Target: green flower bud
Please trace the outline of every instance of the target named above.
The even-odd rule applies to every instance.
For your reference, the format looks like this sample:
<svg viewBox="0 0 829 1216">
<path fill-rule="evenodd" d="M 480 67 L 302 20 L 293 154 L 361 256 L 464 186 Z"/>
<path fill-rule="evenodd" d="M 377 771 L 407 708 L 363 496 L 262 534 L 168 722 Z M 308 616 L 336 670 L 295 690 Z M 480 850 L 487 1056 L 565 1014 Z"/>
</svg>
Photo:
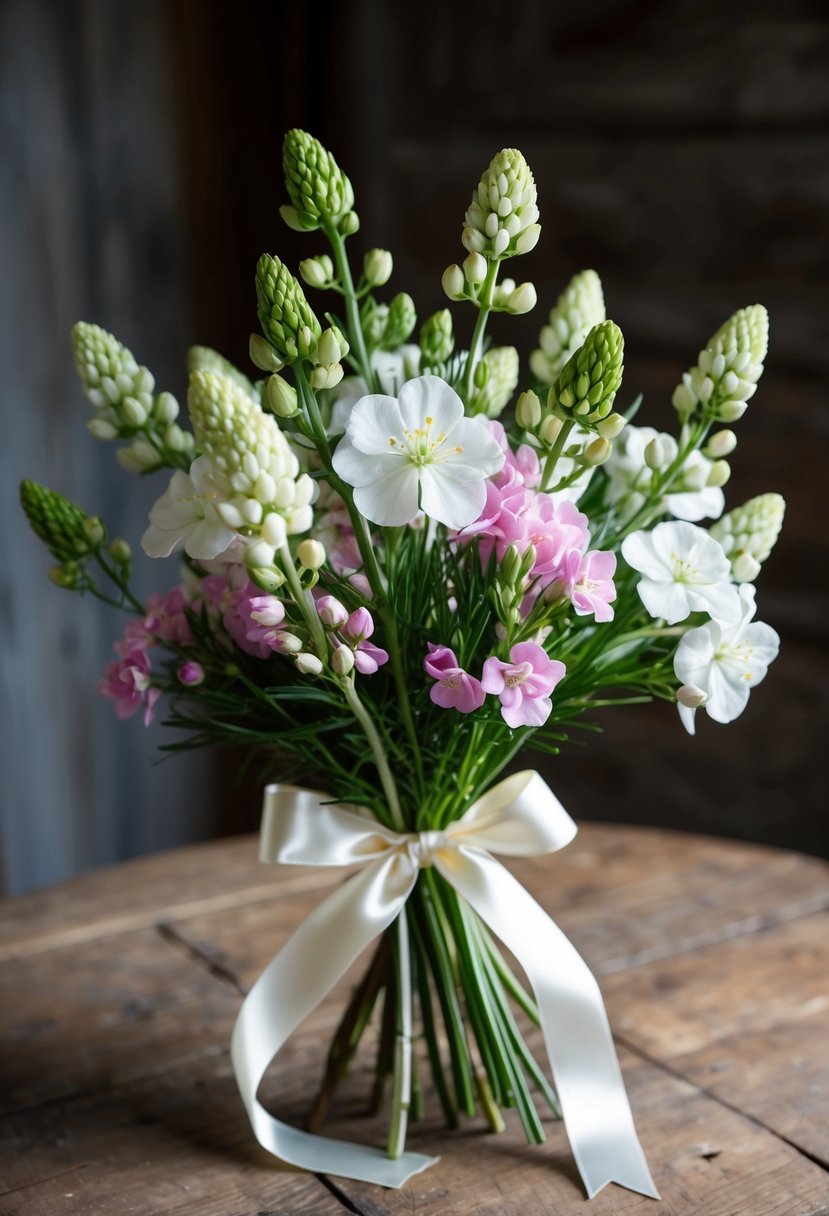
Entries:
<svg viewBox="0 0 829 1216">
<path fill-rule="evenodd" d="M 277 374 L 273 374 L 266 382 L 263 397 L 263 405 L 278 417 L 291 418 L 299 412 L 296 390 Z"/>
<path fill-rule="evenodd" d="M 153 408 L 154 379 L 148 369 L 139 366 L 131 352 L 110 333 L 98 326 L 79 321 L 73 328 L 72 339 L 74 362 L 86 395 L 96 409 L 97 417 L 91 421 L 90 429 L 97 438 L 117 438 L 123 430 L 130 434 L 146 425 Z"/>
<path fill-rule="evenodd" d="M 515 414 L 516 421 L 521 428 L 527 431 L 532 431 L 539 426 L 542 416 L 542 409 L 540 400 L 535 392 L 531 390 L 521 393 L 516 403 Z"/>
<path fill-rule="evenodd" d="M 323 663 L 317 656 L 308 652 L 299 652 L 295 658 L 295 667 L 303 674 L 317 676 L 321 675 L 323 671 Z"/>
<path fill-rule="evenodd" d="M 376 248 L 371 250 L 365 255 L 363 263 L 363 272 L 367 283 L 374 287 L 383 286 L 391 278 L 393 267 L 393 261 L 391 253 L 382 249 Z"/>
<path fill-rule="evenodd" d="M 24 480 L 20 487 L 21 504 L 31 528 L 58 562 L 74 561 L 80 553 L 88 552 L 91 545 L 86 529 L 87 521 L 92 522 L 84 512 L 67 498 L 31 480 Z M 95 520 L 99 528 L 101 521 Z"/>
<path fill-rule="evenodd" d="M 563 425 L 562 419 L 558 418 L 553 414 L 549 412 L 543 419 L 538 430 L 538 436 L 542 443 L 548 447 L 552 447 L 558 437 Z M 550 405 L 550 400 L 554 395 L 555 390 L 551 389 L 548 395 L 548 409 Z"/>
<path fill-rule="evenodd" d="M 349 353 L 349 344 L 338 327 L 333 326 L 325 330 L 317 346 L 315 357 L 317 363 L 326 366 L 330 366 L 338 362 Z"/>
<path fill-rule="evenodd" d="M 469 252 L 481 254 L 489 260 L 498 260 L 528 251 L 537 241 L 540 230 L 534 178 L 525 159 L 518 149 L 504 149 L 496 155 L 483 175 L 466 213 L 462 241 Z"/>
<path fill-rule="evenodd" d="M 299 271 L 302 278 L 309 286 L 322 290 L 330 287 L 334 277 L 334 269 L 332 259 L 326 254 L 302 260 L 299 264 Z"/>
<path fill-rule="evenodd" d="M 462 264 L 463 275 L 467 282 L 474 285 L 479 285 L 483 283 L 487 275 L 488 267 L 486 259 L 479 253 L 475 252 L 470 252 Z"/>
<path fill-rule="evenodd" d="M 611 412 L 612 405 L 621 382 L 623 369 L 623 336 L 617 325 L 609 319 L 593 327 L 579 350 L 573 354 L 561 370 L 550 395 L 554 399 L 556 411 L 560 417 L 578 422 L 582 427 L 593 427 Z"/>
<path fill-rule="evenodd" d="M 304 569 L 316 570 L 320 569 L 326 560 L 326 552 L 324 546 L 317 540 L 310 538 L 301 542 L 297 551 L 299 561 Z"/>
<path fill-rule="evenodd" d="M 737 446 L 737 436 L 732 430 L 722 430 L 712 435 L 709 439 L 704 450 L 704 454 L 711 459 L 723 458 L 731 454 Z"/>
<path fill-rule="evenodd" d="M 723 516 L 710 527 L 710 534 L 718 540 L 732 564 L 732 571 L 737 581 L 751 581 L 756 575 L 760 566 L 770 555 L 781 529 L 785 512 L 785 501 L 780 494 L 767 493 L 750 500 Z M 758 569 L 754 570 L 753 563 L 757 563 Z"/>
<path fill-rule="evenodd" d="M 88 547 L 96 548 L 103 544 L 106 539 L 106 529 L 102 521 L 99 517 L 88 517 L 84 520 L 83 531 L 89 546 L 83 545 L 84 550 Z"/>
<path fill-rule="evenodd" d="M 575 275 L 558 299 L 549 316 L 548 324 L 542 328 L 539 338 L 540 346 L 530 357 L 530 369 L 542 384 L 553 385 L 564 364 L 584 341 L 590 329 L 606 319 L 605 307 L 601 283 L 596 271 L 586 270 Z"/>
<path fill-rule="evenodd" d="M 474 414 L 485 414 L 490 418 L 496 418 L 501 414 L 513 395 L 518 382 L 520 366 L 518 352 L 514 347 L 499 347 L 488 350 L 476 367 L 474 377 L 476 385 L 481 391 L 476 394 L 470 406 L 470 412 Z M 479 372 L 484 385 L 478 384 Z"/>
<path fill-rule="evenodd" d="M 343 378 L 344 372 L 341 363 L 335 363 L 327 366 L 323 365 L 316 365 L 309 374 L 309 382 L 314 389 L 319 390 L 331 389 L 337 386 Z"/>
<path fill-rule="evenodd" d="M 466 295 L 466 284 L 463 270 L 455 263 L 446 268 L 442 276 L 441 283 L 444 292 L 450 300 L 457 301 L 464 299 Z"/>
<path fill-rule="evenodd" d="M 666 462 L 666 454 L 665 447 L 659 436 L 656 436 L 648 442 L 645 448 L 644 455 L 645 464 L 651 470 L 656 471 L 660 470 Z"/>
<path fill-rule="evenodd" d="M 293 129 L 286 134 L 283 144 L 283 166 L 286 188 L 293 207 L 297 224 L 304 230 L 314 230 L 327 222 L 338 224 L 353 207 L 354 197 L 351 184 L 330 153 L 314 138 L 305 131 Z"/>
<path fill-rule="evenodd" d="M 118 435 L 118 427 L 111 422 L 104 418 L 98 417 L 93 417 L 87 421 L 86 425 L 91 434 L 98 439 L 108 441 L 115 439 Z"/>
<path fill-rule="evenodd" d="M 616 413 L 612 413 L 595 426 L 595 429 L 599 435 L 611 441 L 619 435 L 626 425 L 626 420 L 623 415 Z"/>
<path fill-rule="evenodd" d="M 426 320 L 420 330 L 421 368 L 432 368 L 442 366 L 450 357 L 454 347 L 454 339 L 451 313 L 447 308 L 435 313 Z"/>
<path fill-rule="evenodd" d="M 600 436 L 590 442 L 584 449 L 581 455 L 581 459 L 585 465 L 593 467 L 598 466 L 606 462 L 612 451 L 612 446 L 608 440 Z"/>
<path fill-rule="evenodd" d="M 382 348 L 388 350 L 394 350 L 407 341 L 415 327 L 417 318 L 415 307 L 411 297 L 406 293 L 401 292 L 393 298 L 389 306 L 386 322 L 381 341 Z"/>
<path fill-rule="evenodd" d="M 359 230 L 360 226 L 359 218 L 356 212 L 352 210 L 347 213 L 342 219 L 339 224 L 339 231 L 345 237 L 353 235 Z"/>
<path fill-rule="evenodd" d="M 48 572 L 48 576 L 55 585 L 68 590 L 75 590 L 80 586 L 81 576 L 81 569 L 78 563 L 74 561 L 67 561 L 59 565 L 51 567 Z"/>
<path fill-rule="evenodd" d="M 131 547 L 125 539 L 119 537 L 114 539 L 109 546 L 109 553 L 116 564 L 122 567 L 127 567 L 131 565 L 132 559 L 132 552 Z"/>
<path fill-rule="evenodd" d="M 321 334 L 320 324 L 310 307 L 298 282 L 279 259 L 264 253 L 259 260 L 256 273 L 256 288 L 259 320 L 266 337 L 283 363 L 291 363 L 299 357 L 307 357 Z"/>
<path fill-rule="evenodd" d="M 168 425 L 174 422 L 180 413 L 180 409 L 178 401 L 172 393 L 165 391 L 156 396 L 153 406 L 153 416 L 161 425 Z"/>
<path fill-rule="evenodd" d="M 729 464 L 726 460 L 722 459 L 713 462 L 710 468 L 706 482 L 707 486 L 716 487 L 720 488 L 727 483 L 731 475 L 731 468 Z"/>
<path fill-rule="evenodd" d="M 506 304 L 506 311 L 514 315 L 522 315 L 532 310 L 537 302 L 536 289 L 532 283 L 525 282 L 511 292 Z"/>
<path fill-rule="evenodd" d="M 259 370 L 269 373 L 280 371 L 285 365 L 284 360 L 278 358 L 273 348 L 268 341 L 260 335 L 252 333 L 249 340 L 249 353 L 251 361 Z"/>
<path fill-rule="evenodd" d="M 331 667 L 335 674 L 342 676 L 348 676 L 355 666 L 355 659 L 352 650 L 347 646 L 337 646 L 331 655 L 330 662 Z"/>
<path fill-rule="evenodd" d="M 131 472 L 144 473 L 158 467 L 163 463 L 163 458 L 157 449 L 149 442 L 138 437 L 127 446 L 119 449 L 116 453 L 116 458 L 122 467 Z"/>
<path fill-rule="evenodd" d="M 762 305 L 753 305 L 735 313 L 717 332 L 699 355 L 697 365 L 685 373 L 672 398 L 674 406 L 684 421 L 696 416 L 708 420 L 732 422 L 740 418 L 747 408 L 747 403 L 754 394 L 762 372 L 768 344 L 768 314 Z"/>
</svg>

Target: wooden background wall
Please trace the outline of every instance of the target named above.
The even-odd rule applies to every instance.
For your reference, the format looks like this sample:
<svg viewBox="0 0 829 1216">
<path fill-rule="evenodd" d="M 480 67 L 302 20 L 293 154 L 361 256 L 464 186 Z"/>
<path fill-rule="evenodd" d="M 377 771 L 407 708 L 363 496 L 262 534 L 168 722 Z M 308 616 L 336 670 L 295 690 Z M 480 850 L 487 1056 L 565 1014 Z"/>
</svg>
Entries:
<svg viewBox="0 0 829 1216">
<path fill-rule="evenodd" d="M 470 5 L 422 0 L 415 6 L 365 0 L 307 5 L 209 0 L 6 0 L 0 3 L 3 273 L 0 279 L 3 556 L 0 579 L 3 709 L 0 828 L 1 890 L 22 890 L 122 856 L 256 825 L 259 793 L 205 755 L 151 764 L 161 731 L 115 721 L 92 687 L 121 623 L 109 611 L 56 590 L 45 581 L 46 558 L 27 536 L 16 507 L 16 483 L 24 474 L 53 484 L 136 542 L 158 484 L 130 482 L 84 430 L 85 404 L 73 378 L 68 332 L 81 316 L 114 330 L 174 393 L 184 394 L 183 352 L 198 339 L 243 362 L 254 315 L 252 268 L 265 247 L 292 262 L 317 250 L 316 237 L 291 235 L 278 220 L 280 133 L 304 124 L 331 146 L 354 180 L 363 229 L 353 248 L 377 244 L 395 251 L 394 287 L 411 289 L 422 317 L 442 305 L 439 272 L 459 255 L 462 213 L 481 170 L 499 146 L 519 144 L 535 170 L 542 209 L 543 241 L 520 269 L 537 284 L 541 305 L 530 317 L 498 322 L 495 336 L 530 351 L 545 312 L 572 273 L 589 265 L 601 272 L 611 313 L 627 335 L 626 386 L 645 391 L 644 420 L 670 426 L 669 393 L 704 341 L 736 307 L 760 300 L 772 313 L 772 346 L 762 386 L 742 424 L 728 501 L 776 488 L 790 501 L 784 538 L 759 583 L 760 614 L 781 632 L 784 652 L 741 720 L 726 729 L 705 721 L 689 741 L 668 706 L 645 707 L 605 717 L 605 736 L 559 757 L 549 772 L 572 814 L 721 832 L 829 854 L 826 811 L 826 511 L 829 231 L 829 26 L 824 4 L 709 4 L 678 0 L 587 0 L 576 6 L 534 0 Z M 145 587 L 159 575 L 144 562 Z"/>
</svg>

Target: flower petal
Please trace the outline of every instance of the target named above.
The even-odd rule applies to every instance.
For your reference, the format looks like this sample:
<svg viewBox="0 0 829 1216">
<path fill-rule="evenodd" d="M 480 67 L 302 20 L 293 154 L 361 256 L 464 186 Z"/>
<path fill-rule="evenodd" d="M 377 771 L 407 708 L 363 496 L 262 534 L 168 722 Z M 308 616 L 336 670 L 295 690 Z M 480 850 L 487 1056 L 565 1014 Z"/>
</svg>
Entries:
<svg viewBox="0 0 829 1216">
<path fill-rule="evenodd" d="M 428 465 L 421 468 L 421 507 L 425 514 L 452 529 L 458 530 L 475 521 L 479 516 L 486 500 L 486 488 L 484 479 L 476 481 L 455 481 L 444 476 L 445 465 Z"/>
<path fill-rule="evenodd" d="M 416 468 L 407 461 L 394 461 L 393 467 L 370 483 L 359 486 L 354 490 L 354 500 L 358 509 L 368 520 L 382 526 L 398 526 L 409 523 L 418 512 L 418 480 Z"/>
<path fill-rule="evenodd" d="M 394 397 L 378 394 L 370 394 L 361 398 L 353 405 L 348 420 L 346 435 L 349 442 L 361 452 L 372 455 L 389 455 L 390 438 L 400 439 L 403 428 L 403 421 L 398 404 Z"/>
<path fill-rule="evenodd" d="M 463 403 L 455 391 L 441 377 L 426 375 L 408 381 L 400 390 L 398 401 L 399 411 L 406 429 L 410 431 L 423 427 L 426 417 L 432 417 L 435 434 L 441 431 L 448 434 L 464 416 Z"/>
</svg>

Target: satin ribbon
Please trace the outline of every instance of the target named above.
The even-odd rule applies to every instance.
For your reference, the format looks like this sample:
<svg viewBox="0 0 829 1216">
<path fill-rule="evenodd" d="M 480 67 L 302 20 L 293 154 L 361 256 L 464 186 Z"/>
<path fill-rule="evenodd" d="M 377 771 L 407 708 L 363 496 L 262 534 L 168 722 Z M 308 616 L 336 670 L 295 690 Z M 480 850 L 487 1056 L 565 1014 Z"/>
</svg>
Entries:
<svg viewBox="0 0 829 1216">
<path fill-rule="evenodd" d="M 367 946 L 400 916 L 422 866 L 433 865 L 516 957 L 535 992 L 547 1052 L 572 1152 L 590 1198 L 611 1181 L 650 1197 L 659 1198 L 636 1133 L 599 987 L 583 959 L 546 913 L 505 867 L 491 855 L 532 856 L 556 851 L 572 841 L 577 828 L 539 773 L 524 771 L 499 782 L 444 831 L 401 834 L 382 826 L 365 810 L 321 803 L 318 793 L 275 784 L 266 788 L 260 846 L 261 861 L 286 864 L 345 866 L 359 864 L 362 868 L 314 909 L 259 977 L 243 1004 L 232 1034 L 231 1055 L 237 1082 L 255 1134 L 261 1145 L 288 1165 L 395 1188 L 439 1159 L 409 1152 L 393 1160 L 378 1149 L 303 1132 L 272 1117 L 256 1099 L 265 1071 L 290 1035 L 316 1007 Z"/>
</svg>

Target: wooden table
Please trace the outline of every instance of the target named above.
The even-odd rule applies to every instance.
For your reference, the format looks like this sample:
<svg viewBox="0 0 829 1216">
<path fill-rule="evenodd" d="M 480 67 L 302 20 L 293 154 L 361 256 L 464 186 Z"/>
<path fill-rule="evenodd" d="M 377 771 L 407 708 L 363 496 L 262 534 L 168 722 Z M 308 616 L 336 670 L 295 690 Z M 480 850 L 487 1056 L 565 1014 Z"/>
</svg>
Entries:
<svg viewBox="0 0 829 1216">
<path fill-rule="evenodd" d="M 667 832 L 589 825 L 563 854 L 513 867 L 587 958 L 602 983 L 637 1124 L 663 1199 L 659 1204 L 609 1186 L 587 1207 L 560 1125 L 550 1121 L 546 1145 L 529 1149 L 512 1117 L 505 1135 L 489 1135 L 477 1121 L 446 1135 L 431 1100 L 409 1145 L 442 1156 L 441 1162 L 398 1192 L 281 1169 L 253 1141 L 229 1067 L 228 1040 L 241 995 L 297 923 L 340 875 L 259 866 L 254 838 L 224 840 L 134 862 L 0 905 L 0 1030 L 5 1040 L 0 1071 L 0 1213 L 265 1216 L 310 1214 L 544 1216 L 554 1213 L 684 1213 L 785 1215 L 829 1213 L 829 869 L 822 861 L 777 851 Z M 271 1104 L 284 1117 L 300 1123 L 311 1099 L 347 983 L 295 1035 L 265 1087 Z M 359 1061 L 333 1114 L 330 1132 L 382 1143 L 382 1125 L 362 1118 L 371 1061 Z"/>
</svg>

